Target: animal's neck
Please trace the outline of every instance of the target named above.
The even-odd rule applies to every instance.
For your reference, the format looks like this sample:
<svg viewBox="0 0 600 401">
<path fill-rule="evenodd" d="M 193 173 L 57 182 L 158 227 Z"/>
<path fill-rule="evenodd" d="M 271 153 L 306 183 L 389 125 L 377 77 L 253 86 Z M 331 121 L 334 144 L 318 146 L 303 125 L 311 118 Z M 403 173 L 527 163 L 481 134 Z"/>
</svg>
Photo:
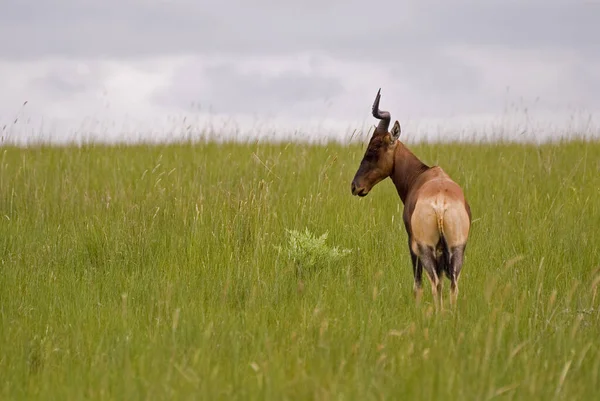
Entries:
<svg viewBox="0 0 600 401">
<path fill-rule="evenodd" d="M 423 172 L 429 168 L 429 167 L 420 160 L 402 143 L 398 142 L 395 152 L 394 159 L 394 167 L 391 178 L 403 203 L 405 203 L 406 198 L 410 192 L 418 176 Z"/>
</svg>

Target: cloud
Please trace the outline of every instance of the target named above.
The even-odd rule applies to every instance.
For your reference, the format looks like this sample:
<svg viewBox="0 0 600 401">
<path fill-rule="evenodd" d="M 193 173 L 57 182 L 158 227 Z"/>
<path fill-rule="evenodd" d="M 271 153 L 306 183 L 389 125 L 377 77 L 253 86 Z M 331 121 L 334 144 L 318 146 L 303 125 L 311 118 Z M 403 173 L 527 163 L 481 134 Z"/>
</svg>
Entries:
<svg viewBox="0 0 600 401">
<path fill-rule="evenodd" d="M 153 97 L 159 105 L 184 109 L 194 104 L 218 114 L 278 114 L 289 115 L 291 110 L 305 103 L 323 103 L 332 98 L 342 95 L 345 89 L 339 79 L 295 70 L 275 71 L 265 62 L 260 70 L 239 68 L 244 64 L 239 62 L 221 62 L 210 65 L 200 65 L 194 62 L 187 63 L 175 70 L 170 84 L 157 92 Z"/>
<path fill-rule="evenodd" d="M 398 2 L 383 0 L 370 6 L 359 0 L 309 0 L 284 4 L 265 0 L 175 1 L 108 0 L 101 2 L 74 0 L 35 1 L 24 0 L 3 5 L 0 22 L 0 123 L 11 119 L 24 100 L 30 100 L 24 112 L 30 121 L 58 121 L 57 127 L 81 127 L 81 120 L 110 121 L 118 128 L 124 125 L 150 130 L 169 129 L 164 120 L 193 114 L 202 125 L 212 115 L 236 120 L 271 119 L 281 125 L 317 131 L 316 121 L 327 121 L 328 126 L 349 131 L 362 123 L 371 124 L 370 105 L 379 86 L 383 91 L 382 107 L 391 111 L 408 129 L 433 121 L 448 128 L 452 121 L 488 121 L 503 117 L 508 104 L 515 103 L 543 121 L 569 120 L 575 109 L 597 114 L 600 110 L 600 46 L 596 40 L 600 33 L 595 17 L 600 10 L 598 2 L 493 0 L 486 2 Z"/>
<path fill-rule="evenodd" d="M 164 2 L 158 1 L 107 0 L 103 2 L 64 1 L 42 2 L 25 0 L 4 5 L 0 20 L 0 57 L 29 58 L 52 55 L 81 56 L 135 57 L 142 55 L 209 54 L 281 54 L 322 51 L 337 57 L 358 59 L 368 58 L 374 61 L 378 57 L 395 60 L 448 45 L 459 44 L 486 46 L 510 46 L 524 49 L 551 48 L 577 48 L 584 51 L 598 50 L 596 14 L 600 7 L 592 2 L 552 1 L 531 1 L 524 3 L 516 1 L 458 2 L 402 2 L 383 0 L 372 6 L 357 0 L 311 1 L 281 4 L 265 1 L 222 0 L 217 2 L 184 0 Z"/>
<path fill-rule="evenodd" d="M 50 95 L 54 100 L 63 99 L 99 90 L 99 85 L 106 77 L 106 71 L 101 70 L 97 65 L 63 60 L 56 60 L 43 70 L 42 76 L 34 78 L 30 81 L 29 86 L 35 90 L 41 91 Z"/>
</svg>

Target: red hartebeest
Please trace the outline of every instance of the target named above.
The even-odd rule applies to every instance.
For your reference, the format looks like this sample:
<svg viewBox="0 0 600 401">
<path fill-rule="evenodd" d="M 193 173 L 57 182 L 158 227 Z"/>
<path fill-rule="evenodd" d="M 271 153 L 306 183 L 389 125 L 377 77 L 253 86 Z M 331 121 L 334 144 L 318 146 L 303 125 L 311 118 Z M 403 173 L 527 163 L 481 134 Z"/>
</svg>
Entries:
<svg viewBox="0 0 600 401">
<path fill-rule="evenodd" d="M 422 294 L 422 273 L 423 267 L 429 278 L 436 307 L 442 305 L 442 272 L 451 280 L 451 303 L 455 304 L 458 293 L 458 282 L 471 223 L 471 213 L 469 205 L 460 186 L 439 166 L 428 166 L 421 161 L 398 139 L 401 131 L 399 122 L 396 120 L 390 133 L 388 132 L 391 116 L 389 112 L 379 110 L 380 94 L 379 90 L 372 107 L 372 115 L 380 121 L 373 134 L 351 185 L 352 194 L 363 197 L 367 195 L 376 184 L 388 177 L 393 181 L 404 207 L 403 219 L 408 238 L 408 242 L 414 274 L 414 294 L 418 302 Z"/>
</svg>

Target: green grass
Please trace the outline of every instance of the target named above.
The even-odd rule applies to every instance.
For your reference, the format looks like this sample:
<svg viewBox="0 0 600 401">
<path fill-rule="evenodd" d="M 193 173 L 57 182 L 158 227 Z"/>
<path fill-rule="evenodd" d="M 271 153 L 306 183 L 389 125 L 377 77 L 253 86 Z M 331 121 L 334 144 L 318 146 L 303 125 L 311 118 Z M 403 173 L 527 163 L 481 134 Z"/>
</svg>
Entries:
<svg viewBox="0 0 600 401">
<path fill-rule="evenodd" d="M 465 190 L 475 218 L 461 278 L 458 309 L 435 315 L 427 281 L 421 308 L 414 307 L 412 270 L 401 216 L 402 206 L 389 179 L 381 183 L 365 198 L 351 197 L 349 185 L 364 151 L 363 146 L 253 145 L 227 144 L 115 147 L 0 149 L 0 399 L 129 399 L 233 399 L 254 400 L 319 399 L 590 400 L 597 396 L 600 383 L 600 169 L 600 143 L 571 142 L 537 147 L 512 144 L 484 145 L 416 145 L 410 147 L 425 163 L 441 165 Z M 297 277 L 295 263 L 276 249 L 287 244 L 287 229 L 328 235 L 326 243 L 352 253 Z M 449 307 L 448 284 L 445 280 L 445 305 Z"/>
</svg>

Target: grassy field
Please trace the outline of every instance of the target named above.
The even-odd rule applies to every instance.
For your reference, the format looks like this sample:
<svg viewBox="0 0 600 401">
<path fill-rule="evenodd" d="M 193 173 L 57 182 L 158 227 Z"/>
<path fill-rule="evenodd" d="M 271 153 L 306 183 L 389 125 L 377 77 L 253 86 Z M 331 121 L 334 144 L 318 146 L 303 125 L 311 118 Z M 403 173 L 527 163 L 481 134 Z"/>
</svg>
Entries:
<svg viewBox="0 0 600 401">
<path fill-rule="evenodd" d="M 0 400 L 160 399 L 263 400 L 321 399 L 588 400 L 597 398 L 600 382 L 600 143 L 571 142 L 552 145 L 417 145 L 410 147 L 425 163 L 442 165 L 465 190 L 475 218 L 460 285 L 458 309 L 434 314 L 429 286 L 425 280 L 423 304 L 417 310 L 412 298 L 412 271 L 401 218 L 402 206 L 390 180 L 380 183 L 366 199 L 351 197 L 349 185 L 364 151 L 363 146 L 255 145 L 224 144 L 118 147 L 0 149 Z M 351 250 L 348 254 L 330 262 L 317 260 L 314 266 L 288 258 L 288 230 L 308 231 L 318 237 L 327 231 L 326 246 Z M 448 284 L 445 280 L 445 304 L 448 308 Z"/>
</svg>

